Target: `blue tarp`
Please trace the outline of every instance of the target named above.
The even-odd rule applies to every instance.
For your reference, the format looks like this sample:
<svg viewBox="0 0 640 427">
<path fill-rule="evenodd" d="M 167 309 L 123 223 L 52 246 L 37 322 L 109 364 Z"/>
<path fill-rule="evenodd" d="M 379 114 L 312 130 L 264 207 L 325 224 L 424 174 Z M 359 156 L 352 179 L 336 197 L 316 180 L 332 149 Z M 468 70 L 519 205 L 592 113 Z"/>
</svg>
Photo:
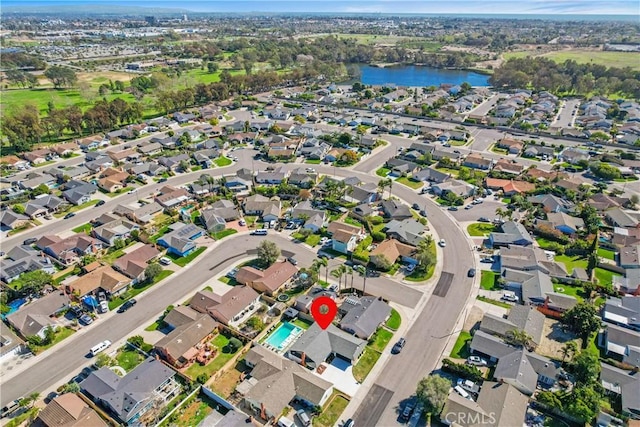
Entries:
<svg viewBox="0 0 640 427">
<path fill-rule="evenodd" d="M 99 304 L 96 298 L 92 296 L 85 296 L 83 300 L 84 304 L 88 306 L 90 308 L 96 308 L 100 305 Z"/>
</svg>

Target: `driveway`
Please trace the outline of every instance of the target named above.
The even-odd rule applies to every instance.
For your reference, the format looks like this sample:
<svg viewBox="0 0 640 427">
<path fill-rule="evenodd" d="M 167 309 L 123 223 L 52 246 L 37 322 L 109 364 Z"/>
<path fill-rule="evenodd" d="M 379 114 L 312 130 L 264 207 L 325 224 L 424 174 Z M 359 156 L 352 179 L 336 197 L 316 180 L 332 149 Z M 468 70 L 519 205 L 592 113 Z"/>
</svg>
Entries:
<svg viewBox="0 0 640 427">
<path fill-rule="evenodd" d="M 346 394 L 351 397 L 357 392 L 360 385 L 353 376 L 352 372 L 353 366 L 348 362 L 343 360 L 336 356 L 331 363 L 332 364 L 322 363 L 322 365 L 326 367 L 325 371 L 321 374 L 317 374 L 323 379 L 332 383 L 336 389 Z"/>
</svg>

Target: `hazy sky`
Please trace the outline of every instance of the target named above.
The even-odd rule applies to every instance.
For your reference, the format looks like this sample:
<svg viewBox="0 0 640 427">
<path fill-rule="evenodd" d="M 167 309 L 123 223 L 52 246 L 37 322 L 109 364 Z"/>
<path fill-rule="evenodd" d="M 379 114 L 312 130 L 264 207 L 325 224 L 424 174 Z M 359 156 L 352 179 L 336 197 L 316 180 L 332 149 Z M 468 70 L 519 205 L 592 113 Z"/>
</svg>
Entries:
<svg viewBox="0 0 640 427">
<path fill-rule="evenodd" d="M 341 1 L 303 0 L 292 1 L 270 0 L 243 0 L 239 1 L 229 0 L 201 1 L 190 0 L 180 1 L 156 0 L 141 0 L 135 1 L 115 0 L 2 0 L 2 6 L 91 5 L 97 4 L 106 5 L 120 5 L 186 9 L 201 12 L 301 12 L 398 13 L 429 13 L 490 14 L 591 14 L 640 15 L 640 0 L 477 0 L 451 0 L 447 1 L 437 0 L 345 0 Z"/>
</svg>

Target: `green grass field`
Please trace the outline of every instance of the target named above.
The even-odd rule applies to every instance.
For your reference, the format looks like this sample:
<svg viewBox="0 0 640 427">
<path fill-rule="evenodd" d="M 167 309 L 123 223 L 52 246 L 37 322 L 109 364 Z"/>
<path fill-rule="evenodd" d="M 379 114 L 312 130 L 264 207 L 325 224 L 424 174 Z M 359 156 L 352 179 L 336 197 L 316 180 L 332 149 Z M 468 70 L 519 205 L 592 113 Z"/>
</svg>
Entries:
<svg viewBox="0 0 640 427">
<path fill-rule="evenodd" d="M 629 52 L 623 52 L 603 51 L 595 50 L 591 51 L 577 50 L 563 50 L 540 54 L 534 51 L 528 51 L 510 52 L 503 54 L 504 59 L 519 58 L 530 56 L 534 57 L 539 56 L 548 58 L 558 63 L 562 63 L 567 60 L 574 60 L 579 64 L 590 63 L 619 68 L 630 67 L 635 70 L 640 70 L 640 62 L 637 53 Z"/>
<path fill-rule="evenodd" d="M 396 180 L 396 182 L 397 182 L 413 189 L 418 189 L 422 187 L 423 183 L 419 181 L 414 181 L 406 177 L 401 177 Z"/>
<path fill-rule="evenodd" d="M 482 289 L 489 290 L 497 290 L 501 288 L 495 284 L 497 275 L 499 274 L 492 271 L 486 270 L 481 270 L 481 281 L 480 285 Z"/>
<path fill-rule="evenodd" d="M 466 359 L 470 355 L 469 348 L 467 344 L 472 338 L 471 334 L 466 331 L 461 331 L 452 350 L 450 354 L 451 357 L 459 359 Z"/>
<path fill-rule="evenodd" d="M 492 232 L 496 230 L 494 225 L 489 223 L 475 223 L 468 225 L 467 230 L 470 236 L 488 236 Z"/>
<path fill-rule="evenodd" d="M 385 325 L 388 328 L 392 330 L 396 330 L 400 327 L 401 323 L 401 317 L 397 310 L 393 309 L 392 308 L 390 316 Z"/>
</svg>

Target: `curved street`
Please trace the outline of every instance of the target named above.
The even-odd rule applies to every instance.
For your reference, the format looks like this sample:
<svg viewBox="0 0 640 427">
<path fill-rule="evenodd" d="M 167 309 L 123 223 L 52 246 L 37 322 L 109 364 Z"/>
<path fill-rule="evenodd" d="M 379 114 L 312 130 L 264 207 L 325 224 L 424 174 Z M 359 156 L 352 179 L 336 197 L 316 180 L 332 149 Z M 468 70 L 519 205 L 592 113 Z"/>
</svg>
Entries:
<svg viewBox="0 0 640 427">
<path fill-rule="evenodd" d="M 453 218 L 433 201 L 402 185 L 397 184 L 392 187 L 393 195 L 410 204 L 416 203 L 427 208 L 429 224 L 438 239 L 443 238 L 447 243 L 446 248 L 438 248 L 439 263 L 443 273 L 431 296 L 424 292 L 429 285 L 405 285 L 383 277 L 367 279 L 367 291 L 410 308 L 416 308 L 416 315 L 403 321 L 411 327 L 406 334 L 407 344 L 402 353 L 388 360 L 369 395 L 372 399 L 364 399 L 358 409 L 349 407 L 346 412 L 355 412 L 356 422 L 361 425 L 396 425 L 398 403 L 413 394 L 418 380 L 433 370 L 468 299 L 474 281 L 466 277 L 466 272 L 475 262 L 468 239 Z M 149 323 L 163 312 L 168 305 L 184 302 L 208 280 L 217 277 L 234 263 L 247 256 L 247 251 L 256 247 L 260 237 L 244 235 L 227 237 L 224 252 L 217 250 L 219 243 L 215 243 L 192 264 L 173 275 L 161 285 L 157 285 L 139 296 L 139 303 L 134 309 L 121 314 L 109 313 L 109 321 L 102 321 L 83 329 L 59 345 L 29 361 L 29 368 L 3 382 L 2 404 L 35 391 L 41 391 L 71 376 L 90 361 L 85 357 L 90 347 L 106 339 L 118 344 L 141 325 Z M 167 183 L 153 183 L 108 201 L 103 206 L 85 209 L 69 220 L 58 220 L 5 240 L 4 245 L 17 244 L 27 238 L 64 232 L 112 210 L 117 204 L 126 204 L 147 196 L 168 184 L 176 186 L 191 182 L 204 172 L 216 176 L 231 175 L 241 168 L 258 169 L 266 167 L 266 163 L 253 160 L 254 150 L 246 149 L 234 151 L 239 161 L 228 167 L 194 172 L 170 178 Z M 330 166 L 316 165 L 318 173 L 342 177 L 355 176 L 364 182 L 377 183 L 381 177 L 375 176 L 375 170 L 394 154 L 395 145 L 402 145 L 399 138 L 394 138 L 394 144 L 382 147 L 353 168 L 335 168 Z M 293 252 L 303 265 L 309 265 L 316 255 L 312 250 L 281 236 L 269 235 L 285 251 Z M 375 390 L 388 390 L 377 400 Z M 285 168 L 292 169 L 301 165 L 289 164 Z M 355 285 L 359 288 L 363 285 L 356 279 Z"/>
</svg>

